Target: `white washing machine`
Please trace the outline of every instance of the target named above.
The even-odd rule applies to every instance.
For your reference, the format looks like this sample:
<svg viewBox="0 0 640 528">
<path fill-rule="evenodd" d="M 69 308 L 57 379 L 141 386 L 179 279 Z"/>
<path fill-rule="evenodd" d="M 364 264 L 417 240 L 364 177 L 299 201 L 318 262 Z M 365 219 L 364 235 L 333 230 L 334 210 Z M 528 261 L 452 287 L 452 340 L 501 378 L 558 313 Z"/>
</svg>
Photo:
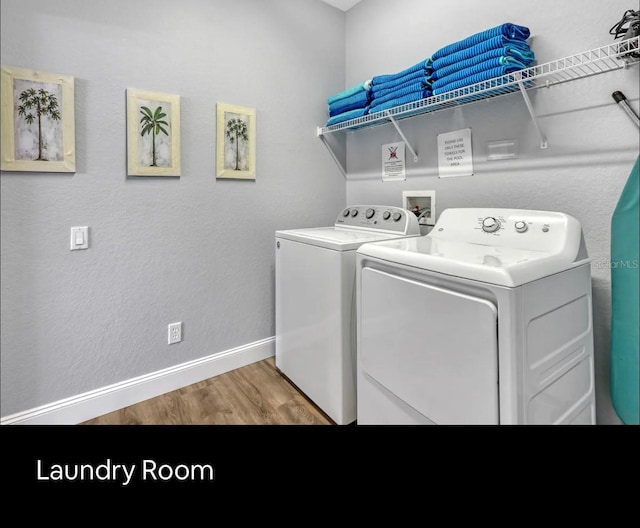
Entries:
<svg viewBox="0 0 640 528">
<path fill-rule="evenodd" d="M 282 231 L 276 231 L 276 366 L 285 375 L 336 423 L 342 425 L 354 422 L 356 418 L 355 359 L 355 274 L 356 250 L 362 243 L 419 236 L 420 231 L 417 219 L 413 213 L 401 208 L 385 206 L 350 206 L 339 214 L 334 226 Z"/>
<path fill-rule="evenodd" d="M 445 209 L 429 236 L 364 245 L 357 252 L 357 304 L 358 308 L 357 397 L 358 424 L 595 424 L 595 407 L 590 260 L 587 255 L 579 222 L 569 215 L 552 212 L 504 209 Z"/>
</svg>

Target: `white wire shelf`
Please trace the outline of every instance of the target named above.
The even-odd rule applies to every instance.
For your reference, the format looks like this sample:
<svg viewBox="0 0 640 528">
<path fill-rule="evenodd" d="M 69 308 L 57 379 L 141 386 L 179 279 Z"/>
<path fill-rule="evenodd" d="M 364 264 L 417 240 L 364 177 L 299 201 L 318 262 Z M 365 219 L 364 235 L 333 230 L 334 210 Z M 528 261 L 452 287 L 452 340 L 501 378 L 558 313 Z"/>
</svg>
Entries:
<svg viewBox="0 0 640 528">
<path fill-rule="evenodd" d="M 397 127 L 396 120 L 439 111 L 455 106 L 510 94 L 521 90 L 534 120 L 536 120 L 525 91 L 570 81 L 628 67 L 640 62 L 639 58 L 631 56 L 630 51 L 635 55 L 640 54 L 640 35 L 633 38 L 542 64 L 427 98 L 325 127 L 318 127 L 316 135 L 321 136 L 340 131 L 350 131 L 391 122 Z M 546 141 L 538 128 L 541 138 L 541 147 L 546 148 Z"/>
</svg>

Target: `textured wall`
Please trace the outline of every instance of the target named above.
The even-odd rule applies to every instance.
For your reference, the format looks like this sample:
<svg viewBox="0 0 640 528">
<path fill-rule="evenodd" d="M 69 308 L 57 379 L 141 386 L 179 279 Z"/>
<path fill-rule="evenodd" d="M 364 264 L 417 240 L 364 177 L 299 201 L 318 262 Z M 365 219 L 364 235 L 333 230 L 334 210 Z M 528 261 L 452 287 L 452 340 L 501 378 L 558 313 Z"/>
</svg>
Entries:
<svg viewBox="0 0 640 528">
<path fill-rule="evenodd" d="M 1 3 L 1 64 L 75 76 L 77 173 L 1 173 L 1 315 L 1 412 L 4 416 L 274 335 L 274 230 L 331 224 L 345 203 L 345 183 L 314 131 L 326 118 L 326 107 L 318 102 L 345 87 L 345 14 L 317 0 L 152 0 L 89 2 L 82 0 L 8 0 Z M 129 87 L 181 95 L 182 173 L 181 178 L 126 178 L 125 90 Z M 215 105 L 216 101 L 257 108 L 257 180 L 253 182 L 215 179 Z M 90 225 L 90 250 L 69 252 L 69 227 L 76 225 Z M 183 321 L 184 342 L 171 346 L 166 345 L 167 323 Z"/>
<path fill-rule="evenodd" d="M 622 90 L 638 111 L 638 71 L 636 67 L 536 91 L 531 95 L 541 126 L 548 138 L 549 148 L 543 151 L 520 94 L 402 121 L 402 129 L 419 152 L 420 162 L 407 161 L 407 181 L 395 183 L 381 183 L 380 145 L 402 140 L 390 124 L 352 133 L 347 137 L 348 167 L 347 202 L 401 204 L 403 190 L 436 189 L 438 211 L 451 207 L 509 207 L 564 211 L 576 217 L 582 224 L 589 252 L 593 260 L 594 327 L 596 358 L 597 419 L 599 423 L 620 423 L 610 403 L 609 384 L 610 289 L 609 251 L 611 215 L 638 153 L 638 129 L 610 97 L 613 91 Z M 396 72 L 427 57 L 442 46 L 507 21 L 528 26 L 532 32 L 531 44 L 539 64 L 612 43 L 608 31 L 632 5 L 626 0 L 541 0 L 537 2 L 490 0 L 480 3 L 473 0 L 460 0 L 453 5 L 415 0 L 397 0 L 391 9 L 386 0 L 366 0 L 347 13 L 347 85 L 351 86 L 377 74 Z M 438 179 L 436 143 L 437 134 L 471 126 L 475 173 L 473 177 Z M 517 160 L 488 162 L 486 158 L 486 142 L 503 139 L 518 139 L 520 156 Z"/>
</svg>

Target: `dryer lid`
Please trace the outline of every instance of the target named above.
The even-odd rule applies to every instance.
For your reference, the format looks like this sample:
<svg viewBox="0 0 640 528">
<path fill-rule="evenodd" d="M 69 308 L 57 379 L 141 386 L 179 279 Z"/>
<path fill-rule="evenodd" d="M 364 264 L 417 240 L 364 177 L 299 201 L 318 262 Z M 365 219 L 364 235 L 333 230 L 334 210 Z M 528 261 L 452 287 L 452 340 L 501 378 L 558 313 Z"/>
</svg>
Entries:
<svg viewBox="0 0 640 528">
<path fill-rule="evenodd" d="M 514 287 L 589 262 L 584 246 L 580 224 L 575 218 L 562 213 L 505 209 L 449 209 L 445 210 L 429 235 L 418 238 L 362 245 L 357 251 L 361 254 L 449 275 L 510 287 Z"/>
</svg>

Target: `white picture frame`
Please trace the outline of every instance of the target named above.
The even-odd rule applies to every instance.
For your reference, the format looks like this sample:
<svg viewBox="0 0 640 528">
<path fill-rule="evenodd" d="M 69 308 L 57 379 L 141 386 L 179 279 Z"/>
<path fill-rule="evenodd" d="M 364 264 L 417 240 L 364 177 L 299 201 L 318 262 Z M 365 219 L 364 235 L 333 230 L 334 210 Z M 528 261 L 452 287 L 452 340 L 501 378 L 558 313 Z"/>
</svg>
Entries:
<svg viewBox="0 0 640 528">
<path fill-rule="evenodd" d="M 1 70 L 2 102 L 1 171 L 54 172 L 68 172 L 72 173 L 76 172 L 74 88 L 74 77 L 60 74 L 7 66 L 2 66 Z"/>
<path fill-rule="evenodd" d="M 217 102 L 217 144 L 216 167 L 216 177 L 221 178 L 251 180 L 256 180 L 256 110 L 251 108 Z"/>
<path fill-rule="evenodd" d="M 126 92 L 127 108 L 127 176 L 180 176 L 181 170 L 180 115 L 180 95 L 128 88 Z"/>
<path fill-rule="evenodd" d="M 434 190 L 427 190 L 425 191 L 403 191 L 403 208 L 404 208 L 414 213 L 418 218 L 419 225 L 424 226 L 431 226 L 435 225 L 436 215 L 436 194 Z"/>
</svg>

